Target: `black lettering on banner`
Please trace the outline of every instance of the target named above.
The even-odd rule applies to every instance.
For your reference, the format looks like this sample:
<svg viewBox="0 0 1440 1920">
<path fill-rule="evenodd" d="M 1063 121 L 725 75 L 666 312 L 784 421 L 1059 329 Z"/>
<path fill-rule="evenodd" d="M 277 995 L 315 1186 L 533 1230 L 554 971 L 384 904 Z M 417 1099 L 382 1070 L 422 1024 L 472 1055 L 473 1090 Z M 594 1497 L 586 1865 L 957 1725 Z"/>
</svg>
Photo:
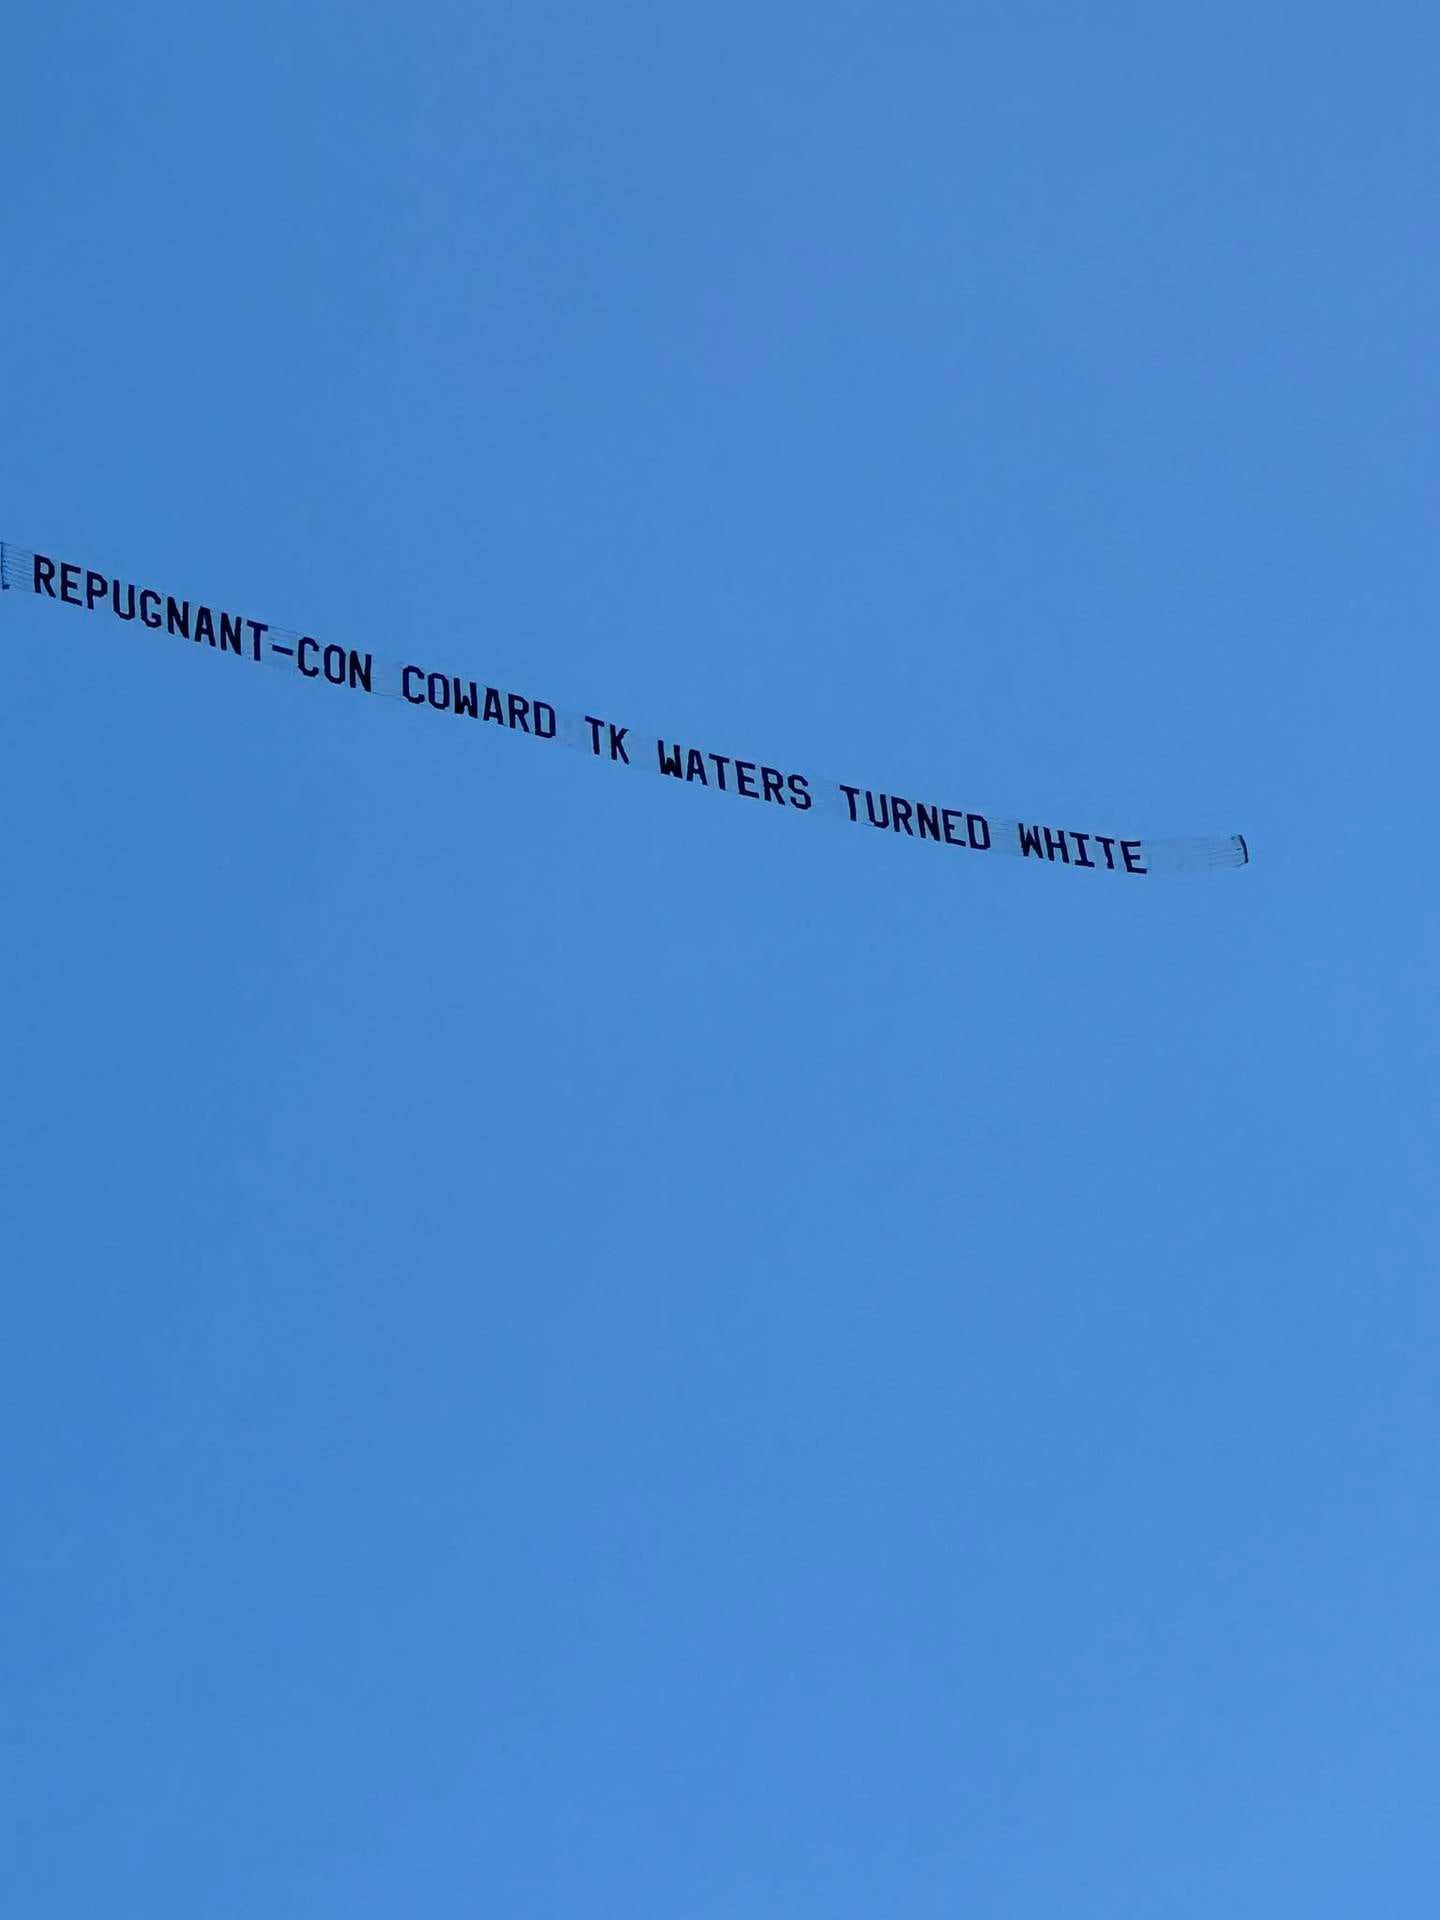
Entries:
<svg viewBox="0 0 1440 1920">
<path fill-rule="evenodd" d="M 601 754 L 601 729 L 605 729 L 608 735 L 608 753 L 611 762 L 619 761 L 626 765 L 630 764 L 628 752 L 624 744 L 629 731 L 628 727 L 621 727 L 587 714 L 583 717 L 590 729 L 592 754 L 598 758 Z M 661 770 L 665 771 L 663 742 L 657 741 L 657 747 L 661 760 Z"/>
<path fill-rule="evenodd" d="M 88 611 L 106 608 L 120 621 L 161 629 L 219 651 L 260 661 L 266 651 L 267 622 L 171 596 L 78 564 L 30 550 L 33 593 Z M 408 663 L 400 667 L 402 698 L 465 718 L 486 720 L 541 740 L 559 738 L 558 713 L 549 702 L 486 686 L 482 698 L 478 683 Z M 806 812 L 816 805 L 806 776 L 656 737 L 657 766 L 663 775 Z M 859 823 L 859 796 L 864 793 L 866 821 L 878 830 L 979 850 L 992 849 L 992 823 L 984 815 L 841 782 L 833 788 L 844 795 L 850 824 Z M 1150 873 L 1143 840 L 1006 820 L 1002 829 L 1016 831 L 1020 856 L 1096 870 L 1099 866 L 1141 876 Z M 305 677 L 368 693 L 373 691 L 374 655 L 284 631 L 285 644 L 277 637 L 269 642 L 269 652 L 293 660 Z M 1160 843 L 1162 866 L 1192 870 L 1247 863 L 1250 853 L 1242 835 Z M 628 728 L 586 714 L 592 756 L 629 766 Z M 15 551 L 0 543 L 0 586 L 15 585 Z M 567 716 L 565 745 L 576 744 L 573 717 Z M 381 662 L 387 693 L 396 665 Z"/>
<path fill-rule="evenodd" d="M 787 804 L 785 789 L 789 788 L 789 804 L 798 811 L 809 811 L 814 804 L 805 775 L 786 775 L 777 769 L 657 738 L 655 743 L 657 767 L 660 774 L 757 799 L 783 806 Z M 609 724 L 586 715 L 591 731 L 591 753 L 600 753 L 600 729 Z M 859 788 L 847 788 L 852 820 L 856 817 L 855 800 Z M 728 783 L 726 769 L 734 768 L 734 786 Z M 758 790 L 754 780 L 758 772 L 760 784 Z"/>
<path fill-rule="evenodd" d="M 316 638 L 306 635 L 299 640 L 296 655 L 298 669 L 305 677 L 313 679 L 323 676 L 329 684 L 370 690 L 371 657 L 368 653 L 362 656 L 335 643 L 329 643 L 322 650 Z M 272 651 L 288 654 L 289 649 L 274 645 Z M 319 665 L 306 664 L 318 654 L 320 658 Z M 407 674 L 418 669 L 405 668 Z"/>
<path fill-rule="evenodd" d="M 362 653 L 333 644 L 326 646 L 323 662 L 326 677 L 332 684 L 346 686 L 352 690 L 372 692 L 373 657 L 369 652 Z"/>
</svg>

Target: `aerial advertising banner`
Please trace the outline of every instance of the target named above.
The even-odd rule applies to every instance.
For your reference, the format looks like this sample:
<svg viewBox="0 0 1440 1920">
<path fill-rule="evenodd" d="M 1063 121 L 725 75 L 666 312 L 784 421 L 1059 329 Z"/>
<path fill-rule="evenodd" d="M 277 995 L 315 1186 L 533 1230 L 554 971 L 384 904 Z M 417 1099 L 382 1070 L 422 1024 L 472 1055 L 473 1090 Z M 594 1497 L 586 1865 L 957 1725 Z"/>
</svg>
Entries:
<svg viewBox="0 0 1440 1920">
<path fill-rule="evenodd" d="M 497 687 L 436 664 L 422 648 L 398 661 L 154 588 L 64 558 L 0 541 L 0 588 L 21 590 L 68 607 L 99 613 L 248 664 L 280 670 L 322 688 L 400 701 L 432 717 L 524 734 L 544 750 L 566 747 L 615 768 L 706 788 L 803 817 L 827 816 L 844 826 L 933 844 L 937 852 L 1010 856 L 1048 866 L 1134 877 L 1177 872 L 1212 872 L 1249 863 L 1244 835 L 1153 838 L 1009 817 L 979 806 L 973 798 L 875 789 L 859 781 L 833 780 L 789 764 L 771 765 L 606 716 L 564 708 L 531 688 Z"/>
</svg>

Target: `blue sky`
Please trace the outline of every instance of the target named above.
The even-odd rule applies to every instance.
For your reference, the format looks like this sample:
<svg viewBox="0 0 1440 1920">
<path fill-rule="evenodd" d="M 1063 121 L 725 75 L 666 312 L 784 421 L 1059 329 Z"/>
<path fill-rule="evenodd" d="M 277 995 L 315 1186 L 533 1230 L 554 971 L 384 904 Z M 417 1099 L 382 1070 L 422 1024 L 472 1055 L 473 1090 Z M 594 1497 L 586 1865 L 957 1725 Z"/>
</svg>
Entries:
<svg viewBox="0 0 1440 1920">
<path fill-rule="evenodd" d="M 28 1918 L 623 1914 L 632 1919 L 1430 1914 L 1440 1717 L 1433 875 L 1436 20 L 1424 7 L 869 6 L 279 6 L 28 6 L 6 24 L 2 536 L 397 656 L 416 643 L 455 669 L 771 760 L 1043 818 L 1250 837 L 1248 871 L 1146 884 L 974 861 L 799 822 L 279 678 L 11 592 L 1 602 L 0 798 L 7 822 L 0 1379 L 5 1907 Z"/>
</svg>

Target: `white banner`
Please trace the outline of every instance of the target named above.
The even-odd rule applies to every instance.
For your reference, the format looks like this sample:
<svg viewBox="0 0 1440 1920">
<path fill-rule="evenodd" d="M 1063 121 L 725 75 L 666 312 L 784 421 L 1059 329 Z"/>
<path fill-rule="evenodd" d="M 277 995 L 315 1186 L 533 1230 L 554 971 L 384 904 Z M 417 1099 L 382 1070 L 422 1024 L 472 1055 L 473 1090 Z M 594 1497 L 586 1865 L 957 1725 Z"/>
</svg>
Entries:
<svg viewBox="0 0 1440 1920">
<path fill-rule="evenodd" d="M 1045 865 L 1137 876 L 1174 872 L 1209 872 L 1248 864 L 1249 852 L 1243 834 L 1161 838 L 1053 826 L 917 793 L 902 794 L 749 759 L 604 716 L 563 708 L 533 691 L 497 687 L 437 665 L 424 648 L 398 661 L 169 593 L 63 559 L 0 541 L 0 588 L 22 590 L 79 610 L 106 613 L 134 626 L 363 697 L 387 697 L 428 713 L 523 733 L 541 745 L 568 748 L 620 768 L 708 788 L 802 815 L 823 815 L 853 827 L 934 843 L 939 849 L 1022 858 Z"/>
</svg>

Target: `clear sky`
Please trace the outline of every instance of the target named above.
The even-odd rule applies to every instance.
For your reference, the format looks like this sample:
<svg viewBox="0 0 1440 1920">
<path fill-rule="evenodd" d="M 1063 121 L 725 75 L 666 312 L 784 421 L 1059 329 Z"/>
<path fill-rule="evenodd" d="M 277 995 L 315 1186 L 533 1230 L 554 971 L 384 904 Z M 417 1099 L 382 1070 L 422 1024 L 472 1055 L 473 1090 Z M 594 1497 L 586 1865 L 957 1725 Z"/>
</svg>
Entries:
<svg viewBox="0 0 1440 1920">
<path fill-rule="evenodd" d="M 12 592 L 0 599 L 0 796 L 5 824 L 0 1219 L 2 1905 L 25 1920 L 469 1920 L 872 1920 L 1421 1916 L 1434 1913 L 1440 1754 L 1435 821 L 1437 19 L 1431 6 L 810 5 L 43 5 L 6 16 L 0 536 L 395 656 L 416 645 L 464 672 L 785 764 L 1037 817 L 1156 833 L 1245 831 L 1248 871 L 1147 882 L 958 857 L 607 771 L 506 737 L 300 684 Z"/>
</svg>

